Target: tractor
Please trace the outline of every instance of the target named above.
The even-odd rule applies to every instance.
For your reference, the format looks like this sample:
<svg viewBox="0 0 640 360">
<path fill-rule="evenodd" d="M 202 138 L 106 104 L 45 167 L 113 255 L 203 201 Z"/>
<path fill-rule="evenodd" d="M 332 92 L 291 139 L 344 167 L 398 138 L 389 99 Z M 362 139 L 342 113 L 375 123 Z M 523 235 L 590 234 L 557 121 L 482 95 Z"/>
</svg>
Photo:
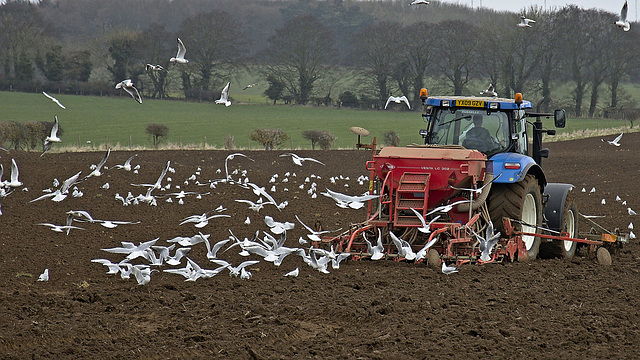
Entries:
<svg viewBox="0 0 640 360">
<path fill-rule="evenodd" d="M 508 260 L 528 261 L 540 256 L 572 258 L 579 244 L 597 252 L 598 261 L 609 264 L 611 260 L 608 249 L 625 241 L 626 237 L 608 233 L 578 238 L 578 210 L 571 196 L 574 185 L 548 182 L 542 167 L 542 159 L 548 157 L 550 150 L 542 148 L 542 134 L 555 135 L 555 129 L 543 129 L 541 117 L 554 118 L 555 127 L 564 128 L 566 116 L 564 110 L 555 110 L 553 114 L 533 111 L 533 105 L 518 92 L 513 99 L 493 97 L 428 96 L 425 88 L 420 93 L 426 128 L 420 130 L 424 144 L 401 147 L 386 146 L 378 151 L 375 138 L 371 144 L 361 144 L 359 134 L 357 147 L 371 149 L 373 159 L 365 164 L 370 174 L 369 193 L 378 196 L 369 201 L 366 221 L 352 225 L 348 233 L 331 239 L 341 251 L 350 252 L 354 259 L 370 256 L 370 244 L 380 237 L 386 258 L 402 260 L 404 255 L 392 240 L 401 239 L 415 251 L 426 250 L 426 255 L 418 260 L 438 267 L 442 261 L 461 263 L 486 263 Z M 491 236 L 498 238 L 487 252 L 486 239 Z"/>
</svg>

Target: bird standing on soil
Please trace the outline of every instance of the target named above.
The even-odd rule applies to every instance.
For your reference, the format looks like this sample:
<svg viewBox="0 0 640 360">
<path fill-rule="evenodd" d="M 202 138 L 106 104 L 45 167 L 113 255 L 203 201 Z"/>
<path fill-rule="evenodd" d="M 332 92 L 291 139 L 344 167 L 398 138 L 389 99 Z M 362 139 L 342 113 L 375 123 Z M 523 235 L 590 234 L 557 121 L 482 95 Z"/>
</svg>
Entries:
<svg viewBox="0 0 640 360">
<path fill-rule="evenodd" d="M 442 273 L 446 274 L 446 275 L 458 272 L 458 268 L 455 266 L 448 266 L 443 260 L 442 265 Z"/>
</svg>

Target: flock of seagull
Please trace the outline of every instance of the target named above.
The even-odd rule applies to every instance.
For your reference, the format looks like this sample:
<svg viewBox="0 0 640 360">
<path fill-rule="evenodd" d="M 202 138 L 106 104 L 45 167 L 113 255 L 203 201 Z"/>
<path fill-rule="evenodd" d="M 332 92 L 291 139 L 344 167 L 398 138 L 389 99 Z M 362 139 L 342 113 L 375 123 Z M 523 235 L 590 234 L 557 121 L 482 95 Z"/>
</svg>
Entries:
<svg viewBox="0 0 640 360">
<path fill-rule="evenodd" d="M 222 205 L 214 209 L 182 218 L 176 227 L 193 224 L 198 233 L 194 235 L 180 236 L 165 240 L 165 245 L 159 238 L 138 243 L 123 241 L 116 247 L 101 249 L 107 253 L 124 255 L 123 259 L 115 260 L 100 258 L 90 261 L 107 266 L 107 274 L 120 275 L 122 279 L 135 278 L 139 285 L 148 284 L 153 273 L 164 272 L 183 276 L 187 282 L 214 276 L 226 270 L 230 276 L 246 279 L 253 277 L 250 267 L 261 261 L 269 262 L 278 267 L 288 255 L 299 256 L 309 267 L 322 273 L 329 273 L 329 269 L 338 270 L 341 262 L 352 254 L 335 252 L 332 246 L 329 250 L 318 248 L 316 245 L 324 234 L 337 233 L 343 229 L 325 230 L 317 222 L 313 227 L 304 223 L 302 218 L 295 215 L 295 222 L 281 221 L 276 215 L 288 205 L 288 201 L 277 202 L 274 197 L 287 192 L 286 186 L 295 186 L 307 193 L 312 200 L 317 197 L 317 183 L 322 177 L 313 174 L 303 177 L 290 170 L 283 174 L 273 174 L 269 181 L 270 190 L 249 180 L 247 170 L 240 167 L 230 168 L 229 162 L 235 159 L 254 160 L 241 153 L 234 153 L 226 156 L 224 168 L 217 169 L 218 179 L 202 180 L 200 167 L 190 176 L 182 182 L 172 180 L 170 176 L 176 173 L 168 160 L 155 181 L 147 184 L 131 183 L 132 189 L 143 188 L 142 192 L 136 196 L 131 192 L 125 197 L 116 193 L 112 199 L 125 206 L 138 205 L 158 206 L 163 198 L 165 203 L 182 202 L 188 197 L 200 199 L 211 194 L 211 190 L 221 186 L 239 187 L 258 198 L 235 199 L 236 203 L 245 204 L 258 215 L 263 208 L 268 206 L 276 212 L 274 216 L 259 215 L 266 226 L 264 232 L 256 231 L 251 238 L 240 239 L 230 229 L 228 237 L 214 243 L 210 239 L 211 235 L 202 232 L 213 220 L 232 217 Z M 107 171 L 123 171 L 139 174 L 144 168 L 139 164 L 132 164 L 138 154 L 129 157 L 124 164 L 107 165 L 111 150 L 107 151 L 99 162 L 90 166 L 90 172 L 84 177 L 81 170 L 64 181 L 53 179 L 51 187 L 42 190 L 44 194 L 33 198 L 30 203 L 46 200 L 61 202 L 67 200 L 69 194 L 76 193 L 75 197 L 83 196 L 79 186 L 82 182 L 93 179 L 93 184 L 103 190 L 116 190 L 107 182 L 101 185 L 95 183 Z M 140 221 L 119 219 L 97 219 L 85 210 L 70 210 L 65 213 L 66 220 L 62 225 L 43 222 L 36 225 L 49 227 L 54 232 L 69 234 L 76 231 L 90 230 L 87 226 L 97 224 L 109 229 L 140 224 Z M 370 200 L 379 196 L 366 193 L 362 195 L 348 195 L 328 189 L 321 194 L 333 199 L 340 208 L 360 209 Z M 415 255 L 407 242 L 392 235 L 400 257 L 409 261 L 422 261 L 433 241 Z M 294 165 L 302 167 L 308 164 L 325 165 L 314 158 L 301 157 L 293 153 L 283 153 L 279 157 L 290 157 Z M 237 247 L 239 255 L 254 258 L 234 265 L 218 255 Z M 287 233 L 294 229 L 298 222 L 305 230 L 307 235 L 299 237 L 296 246 L 286 246 Z M 208 267 L 197 263 L 188 255 L 198 248 L 206 249 L 206 257 L 212 263 Z M 326 179 L 332 187 L 341 184 L 348 189 L 350 178 L 339 174 Z M 378 238 L 378 248 L 369 247 L 369 254 L 374 261 L 385 256 L 385 250 Z M 11 160 L 15 170 L 12 189 L 16 189 L 23 185 L 18 180 L 18 170 L 15 160 Z M 288 270 L 283 276 L 290 277 L 299 276 L 301 269 Z M 448 274 L 456 272 L 456 268 L 443 264 L 442 272 Z M 207 187 L 207 191 L 184 191 L 188 186 Z M 361 187 L 369 180 L 367 176 L 361 176 L 355 180 Z M 46 282 L 49 278 L 49 268 L 37 280 Z M 429 224 L 423 223 L 422 232 L 430 233 Z M 446 206 L 433 210 L 444 212 L 451 210 Z M 416 211 L 416 215 L 424 222 L 424 218 Z M 243 224 L 251 224 L 249 216 Z M 7 197 L 11 192 L 2 194 Z"/>
</svg>

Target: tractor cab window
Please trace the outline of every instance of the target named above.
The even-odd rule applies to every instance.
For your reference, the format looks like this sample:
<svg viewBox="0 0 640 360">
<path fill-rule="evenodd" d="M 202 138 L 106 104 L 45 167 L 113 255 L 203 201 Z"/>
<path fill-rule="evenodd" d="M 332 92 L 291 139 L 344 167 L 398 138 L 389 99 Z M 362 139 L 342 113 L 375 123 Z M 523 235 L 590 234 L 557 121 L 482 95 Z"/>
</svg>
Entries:
<svg viewBox="0 0 640 360">
<path fill-rule="evenodd" d="M 478 150 L 489 155 L 500 152 L 505 150 L 509 144 L 509 140 L 508 115 L 503 112 L 496 111 L 488 113 L 486 110 L 461 108 L 456 108 L 453 112 L 449 109 L 440 109 L 431 117 L 432 123 L 432 131 L 431 144 L 446 145 L 460 145 L 466 148 Z"/>
</svg>

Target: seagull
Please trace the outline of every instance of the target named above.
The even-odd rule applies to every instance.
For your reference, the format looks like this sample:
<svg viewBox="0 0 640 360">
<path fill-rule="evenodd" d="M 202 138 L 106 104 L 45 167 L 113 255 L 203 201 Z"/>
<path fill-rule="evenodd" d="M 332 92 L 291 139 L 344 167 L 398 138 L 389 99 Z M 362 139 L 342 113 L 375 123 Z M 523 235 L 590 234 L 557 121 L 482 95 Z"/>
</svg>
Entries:
<svg viewBox="0 0 640 360">
<path fill-rule="evenodd" d="M 254 84 L 250 84 L 244 87 L 243 90 L 243 91 L 249 88 L 251 88 L 259 84 L 257 83 L 252 83 Z"/>
<path fill-rule="evenodd" d="M 42 274 L 39 277 L 37 281 L 41 281 L 46 282 L 49 280 L 49 271 L 47 267 Z"/>
<path fill-rule="evenodd" d="M 305 161 L 309 161 L 318 163 L 324 166 L 326 166 L 325 164 L 313 158 L 307 157 L 301 157 L 296 154 L 292 153 L 284 153 L 286 154 L 281 154 L 280 157 L 292 156 L 291 157 L 295 165 L 302 166 L 303 162 Z"/>
<path fill-rule="evenodd" d="M 72 229 L 76 229 L 85 230 L 82 228 L 70 225 L 57 225 L 49 223 L 39 223 L 35 225 L 38 225 L 47 226 L 51 228 L 52 231 L 59 232 L 65 232 L 65 230 Z"/>
<path fill-rule="evenodd" d="M 147 71 L 151 70 L 152 71 L 167 71 L 163 66 L 159 65 L 146 64 L 145 70 Z"/>
<path fill-rule="evenodd" d="M 496 93 L 493 84 L 490 83 L 489 87 L 487 89 L 480 92 L 480 95 L 484 95 L 488 96 L 497 97 L 497 91 Z"/>
<path fill-rule="evenodd" d="M 618 27 L 621 28 L 626 32 L 630 30 L 630 25 L 628 21 L 627 22 L 628 4 L 626 0 L 620 12 L 620 14 L 619 19 L 613 23 Z"/>
<path fill-rule="evenodd" d="M 101 220 L 97 220 L 94 222 L 96 222 L 103 226 L 103 227 L 110 228 L 110 229 L 115 228 L 119 225 L 134 224 L 138 224 L 141 222 L 139 221 L 129 221 Z"/>
<path fill-rule="evenodd" d="M 23 183 L 19 181 L 18 176 L 19 178 L 19 170 L 17 165 L 14 159 L 12 159 L 12 165 L 11 178 L 10 182 L 6 183 L 6 186 L 13 188 L 15 188 L 19 187 L 23 185 Z"/>
<path fill-rule="evenodd" d="M 630 231 L 629 235 L 629 239 L 636 239 L 636 235 L 632 232 L 634 231 Z"/>
<path fill-rule="evenodd" d="M 254 211 L 258 212 L 267 204 L 261 202 L 255 203 L 249 200 L 237 199 L 236 198 L 235 202 L 245 203 L 249 204 L 249 209 L 253 210 Z"/>
<path fill-rule="evenodd" d="M 387 107 L 390 102 L 394 102 L 399 104 L 403 102 L 407 105 L 410 110 L 411 108 L 410 104 L 406 96 L 396 97 L 390 96 L 387 100 L 384 109 L 387 109 Z"/>
<path fill-rule="evenodd" d="M 245 155 L 241 153 L 235 153 L 228 155 L 225 159 L 225 168 L 226 178 L 227 180 L 231 179 L 231 177 L 228 170 L 228 161 L 231 160 L 232 160 L 237 156 L 245 157 L 246 158 L 253 162 L 255 162 L 254 160 Z"/>
<path fill-rule="evenodd" d="M 297 268 L 293 270 L 283 275 L 286 277 L 298 277 L 299 273 L 299 268 Z"/>
<path fill-rule="evenodd" d="M 621 139 L 623 135 L 623 133 L 622 133 L 616 137 L 613 141 L 607 141 L 609 144 L 614 146 L 618 147 L 620 146 L 619 142 Z M 602 139 L 600 140 L 604 141 L 606 140 Z"/>
<path fill-rule="evenodd" d="M 205 244 L 207 248 L 207 258 L 209 259 L 213 259 L 217 258 L 217 253 L 219 249 L 231 240 L 232 239 L 227 239 L 219 241 L 211 247 L 210 243 L 209 243 L 208 239 L 205 239 Z"/>
<path fill-rule="evenodd" d="M 210 219 L 221 217 L 231 217 L 230 215 L 222 214 L 217 214 L 209 216 L 207 212 L 206 212 L 201 215 L 193 215 L 182 219 L 179 225 L 182 225 L 186 223 L 195 223 L 194 227 L 199 228 L 201 228 L 207 225 Z"/>
<path fill-rule="evenodd" d="M 410 244 L 405 240 L 398 238 L 394 233 L 390 231 L 389 233 L 393 242 L 398 250 L 398 256 L 410 261 L 416 259 L 417 255 L 413 251 Z"/>
<path fill-rule="evenodd" d="M 230 276 L 237 277 L 241 276 L 241 272 L 245 267 L 253 265 L 259 263 L 259 261 L 257 260 L 251 260 L 245 261 L 241 263 L 237 266 L 235 267 L 231 265 L 231 264 L 224 260 L 218 259 L 211 259 L 210 261 L 217 264 L 222 266 L 228 268 L 230 272 Z"/>
<path fill-rule="evenodd" d="M 431 232 L 430 225 L 437 220 L 440 216 L 440 215 L 437 216 L 429 222 L 429 224 L 426 223 L 425 220 L 420 213 L 416 210 L 412 208 L 411 209 L 419 219 L 422 225 L 422 227 L 417 228 L 417 230 L 423 233 L 427 234 Z"/>
<path fill-rule="evenodd" d="M 637 215 L 637 213 L 629 207 L 626 209 L 628 210 L 628 214 L 631 216 Z"/>
<path fill-rule="evenodd" d="M 221 93 L 220 99 L 216 100 L 215 101 L 216 104 L 223 104 L 227 107 L 231 105 L 231 101 L 228 100 L 229 94 L 228 95 L 230 84 L 230 82 L 229 81 L 223 89 Z"/>
<path fill-rule="evenodd" d="M 630 222 L 628 226 L 628 229 L 632 230 L 634 227 L 632 222 Z"/>
<path fill-rule="evenodd" d="M 150 282 L 151 268 L 147 265 L 133 265 L 132 268 L 132 272 L 134 275 L 139 286 L 140 285 L 145 285 Z"/>
<path fill-rule="evenodd" d="M 186 52 L 186 48 L 180 38 L 177 38 L 178 48 L 176 57 L 172 57 L 169 61 L 173 63 L 184 64 L 190 62 L 184 58 Z"/>
<path fill-rule="evenodd" d="M 284 223 L 275 221 L 271 216 L 265 216 L 264 222 L 270 227 L 270 231 L 277 235 L 281 234 L 286 231 L 289 230 L 293 229 L 296 225 L 294 223 L 286 222 Z"/>
<path fill-rule="evenodd" d="M 143 103 L 141 96 L 131 80 L 132 79 L 126 79 L 117 84 L 116 84 L 115 88 L 117 89 L 121 89 L 125 90 L 128 94 L 132 96 L 134 100 L 141 104 Z"/>
<path fill-rule="evenodd" d="M 321 193 L 324 196 L 332 198 L 337 202 L 338 206 L 345 208 L 349 207 L 353 209 L 359 209 L 363 207 L 365 202 L 379 197 L 381 195 L 373 195 L 351 196 L 332 191 L 327 188 L 327 192 Z"/>
<path fill-rule="evenodd" d="M 467 200 L 461 200 L 453 203 L 437 207 L 424 216 L 428 216 L 434 213 L 440 212 L 447 213 L 452 210 L 454 206 L 464 203 L 468 203 L 471 201 Z"/>
<path fill-rule="evenodd" d="M 99 263 L 108 267 L 107 275 L 108 274 L 116 274 L 120 272 L 121 270 L 121 264 L 125 263 L 129 260 L 125 259 L 119 263 L 113 263 L 109 260 L 105 259 L 92 259 L 91 262 L 98 263 Z"/>
<path fill-rule="evenodd" d="M 131 162 L 135 156 L 136 157 L 138 154 L 134 154 L 134 155 L 128 158 L 123 165 L 117 164 L 113 166 L 111 167 L 113 168 L 126 170 L 124 171 L 131 171 L 132 168 L 131 163 Z"/>
<path fill-rule="evenodd" d="M 60 103 L 57 99 L 51 96 L 45 92 L 43 91 L 42 93 L 48 98 L 58 105 L 60 107 L 63 109 L 66 109 L 66 107 Z"/>
<path fill-rule="evenodd" d="M 59 130 L 59 125 L 57 116 L 54 116 L 54 124 L 52 127 L 50 135 L 45 138 L 44 143 L 44 150 L 40 156 L 43 156 L 45 152 L 47 152 L 51 147 L 51 143 L 54 142 L 61 142 L 61 139 L 57 136 L 58 128 Z"/>
<path fill-rule="evenodd" d="M 521 20 L 520 23 L 519 23 L 515 26 L 523 28 L 528 27 L 533 27 L 528 23 L 535 23 L 536 21 L 524 17 L 526 16 L 522 15 L 520 16 Z"/>
<path fill-rule="evenodd" d="M 442 265 L 442 272 L 447 275 L 450 274 L 458 272 L 458 268 L 455 266 L 448 266 L 443 260 Z"/>
<path fill-rule="evenodd" d="M 106 249 L 101 249 L 111 253 L 115 253 L 128 254 L 126 258 L 132 260 L 138 257 L 145 257 L 145 253 L 147 249 L 148 249 L 156 243 L 159 238 L 149 241 L 141 243 L 137 246 L 131 243 L 125 242 L 121 242 L 123 246 L 121 247 L 110 248 Z"/>
<path fill-rule="evenodd" d="M 91 177 L 95 177 L 100 176 L 102 175 L 101 170 L 104 165 L 106 162 L 110 154 L 111 149 L 109 148 L 105 155 L 104 155 L 102 159 L 96 166 L 91 173 L 90 173 L 79 181 L 80 182 L 85 180 Z"/>
<path fill-rule="evenodd" d="M 321 237 L 319 235 L 331 232 L 332 231 L 317 231 L 309 227 L 301 221 L 299 217 L 295 214 L 295 218 L 311 233 L 306 236 L 311 240 L 314 241 L 321 241 Z"/>
<path fill-rule="evenodd" d="M 419 4 L 429 5 L 430 2 L 426 0 L 415 0 L 408 5 L 421 5 Z"/>
<path fill-rule="evenodd" d="M 378 260 L 384 257 L 384 248 L 382 242 L 382 236 L 380 231 L 378 228 L 378 235 L 377 244 L 376 246 L 372 246 L 372 244 L 371 244 L 363 233 L 363 236 L 368 246 L 368 252 L 371 256 L 371 260 Z"/>
<path fill-rule="evenodd" d="M 187 253 L 192 249 L 189 247 L 181 247 L 183 248 L 178 248 L 175 252 L 174 256 L 166 258 L 166 263 L 169 265 L 175 266 L 180 264 L 182 257 L 184 257 L 186 253 Z"/>
<path fill-rule="evenodd" d="M 493 223 L 489 220 L 486 230 L 485 238 L 481 236 L 472 230 L 474 234 L 479 242 L 479 249 L 481 252 L 480 261 L 487 262 L 491 260 L 491 253 L 493 248 L 499 240 L 501 234 L 498 232 L 494 233 L 494 228 Z"/>
</svg>

